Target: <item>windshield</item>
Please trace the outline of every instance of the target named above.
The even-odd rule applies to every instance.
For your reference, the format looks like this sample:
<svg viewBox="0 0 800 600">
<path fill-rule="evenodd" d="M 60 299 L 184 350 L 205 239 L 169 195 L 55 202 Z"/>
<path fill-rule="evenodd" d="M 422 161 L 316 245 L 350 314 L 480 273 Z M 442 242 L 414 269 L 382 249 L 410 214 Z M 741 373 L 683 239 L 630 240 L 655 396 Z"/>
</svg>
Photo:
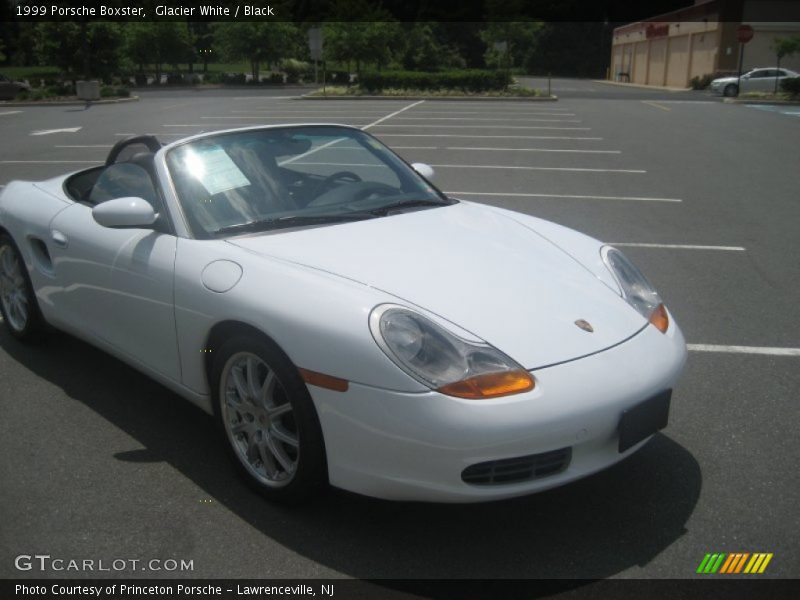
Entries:
<svg viewBox="0 0 800 600">
<path fill-rule="evenodd" d="M 452 203 L 376 139 L 358 130 L 333 126 L 309 126 L 251 130 L 220 134 L 185 143 L 168 152 L 166 160 L 183 211 L 195 237 L 207 239 L 254 231 L 343 222 L 385 216 L 398 211 L 446 205 Z"/>
</svg>

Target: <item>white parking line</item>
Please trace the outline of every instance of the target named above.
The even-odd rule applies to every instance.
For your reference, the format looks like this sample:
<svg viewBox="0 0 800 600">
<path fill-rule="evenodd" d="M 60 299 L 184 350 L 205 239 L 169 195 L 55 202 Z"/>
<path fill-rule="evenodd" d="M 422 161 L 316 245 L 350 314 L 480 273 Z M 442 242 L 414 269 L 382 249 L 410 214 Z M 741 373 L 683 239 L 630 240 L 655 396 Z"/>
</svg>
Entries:
<svg viewBox="0 0 800 600">
<path fill-rule="evenodd" d="M 372 127 L 377 126 L 381 123 L 391 118 L 425 102 L 425 100 L 421 100 L 416 102 L 402 108 L 363 127 L 362 126 L 362 130 L 366 130 Z"/>
<path fill-rule="evenodd" d="M 487 114 L 487 111 L 413 111 L 415 112 L 412 114 L 429 116 L 444 115 L 478 115 Z M 510 114 L 522 116 L 575 116 L 575 113 L 565 112 L 519 112 L 505 111 L 504 109 L 503 114 Z M 494 114 L 493 112 L 489 114 Z"/>
<path fill-rule="evenodd" d="M 776 347 L 735 346 L 721 345 L 697 344 L 687 344 L 687 349 L 691 351 L 725 353 L 766 355 L 779 356 L 800 356 L 800 348 Z"/>
<path fill-rule="evenodd" d="M 8 115 L 19 114 L 23 112 L 24 111 L 14 110 L 12 111 L 8 111 L 0 112 L 0 116 L 4 116 Z"/>
<path fill-rule="evenodd" d="M 670 249 L 701 250 L 726 251 L 734 251 L 739 252 L 746 251 L 746 248 L 738 246 L 724 246 L 702 245 L 665 244 L 621 242 L 609 243 L 612 245 L 630 247 L 657 248 Z"/>
<path fill-rule="evenodd" d="M 621 151 L 617 150 L 593 150 L 571 149 L 557 149 L 535 148 L 505 148 L 483 147 L 447 147 L 444 149 L 451 150 L 478 151 L 513 151 L 536 152 L 574 153 L 607 154 L 621 154 Z"/>
<path fill-rule="evenodd" d="M 397 120 L 414 120 L 435 121 L 446 120 L 469 121 L 498 121 L 537 122 L 557 122 L 578 123 L 582 122 L 581 120 L 571 119 L 552 119 L 530 118 L 519 119 L 509 118 L 497 118 L 493 117 L 487 118 L 480 117 L 482 118 L 444 117 L 412 117 L 397 117 Z"/>
<path fill-rule="evenodd" d="M 530 126 L 508 125 L 438 125 L 392 124 L 390 125 L 380 125 L 380 127 L 392 127 L 438 129 L 450 128 L 483 129 L 527 129 L 550 130 L 589 130 L 592 128 L 586 127 L 571 127 L 549 126 Z"/>
<path fill-rule="evenodd" d="M 526 136 L 504 135 L 473 135 L 451 134 L 410 134 L 378 133 L 378 137 L 420 137 L 443 138 L 491 139 L 526 139 L 549 140 L 572 140 L 595 141 L 601 141 L 605 138 L 599 137 L 554 136 Z"/>
<path fill-rule="evenodd" d="M 362 116 L 370 114 L 373 116 L 385 115 L 384 111 L 361 111 L 357 114 L 353 114 L 353 111 L 333 111 L 329 110 L 321 111 L 302 111 L 278 110 L 274 109 L 231 110 L 230 113 L 235 114 L 248 114 L 252 115 L 271 114 L 274 116 L 279 116 L 277 113 L 281 115 L 302 116 L 307 115 L 328 115 L 345 116 L 351 114 L 354 116 Z"/>
<path fill-rule="evenodd" d="M 466 196 L 483 196 L 506 197 L 525 197 L 548 198 L 582 199 L 603 200 L 641 201 L 656 202 L 660 202 L 681 203 L 682 199 L 649 197 L 633 197 L 611 196 L 585 195 L 549 194 L 539 193 L 512 193 L 490 192 L 474 192 L 452 191 L 446 191 L 447 194 Z"/>
<path fill-rule="evenodd" d="M 648 171 L 643 170 L 621 169 L 574 168 L 564 167 L 545 167 L 523 166 L 491 165 L 476 165 L 433 164 L 429 165 L 436 168 L 458 168 L 481 169 L 497 169 L 549 171 L 589 172 L 626 173 L 631 173 L 636 174 L 645 173 Z"/>
<path fill-rule="evenodd" d="M 332 163 L 303 163 L 295 162 L 340 142 L 346 138 L 339 138 L 315 148 L 297 156 L 281 162 L 278 164 L 281 166 L 292 163 L 309 165 L 318 164 L 334 164 Z M 424 102 L 424 99 L 406 106 L 390 114 L 376 120 L 360 129 L 365 130 L 395 116 Z M 362 166 L 373 167 L 377 165 L 360 165 L 356 164 L 350 165 L 345 164 L 340 166 Z"/>
</svg>

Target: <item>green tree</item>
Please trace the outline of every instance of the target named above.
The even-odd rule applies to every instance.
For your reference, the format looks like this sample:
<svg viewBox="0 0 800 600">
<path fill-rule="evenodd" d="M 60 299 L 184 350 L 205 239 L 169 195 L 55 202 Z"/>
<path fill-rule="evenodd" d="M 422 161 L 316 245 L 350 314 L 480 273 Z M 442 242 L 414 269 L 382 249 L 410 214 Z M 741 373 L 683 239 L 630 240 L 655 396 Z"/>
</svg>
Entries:
<svg viewBox="0 0 800 600">
<path fill-rule="evenodd" d="M 75 78 L 83 66 L 83 45 L 80 26 L 74 22 L 43 22 L 36 25 L 35 41 L 35 53 L 40 64 L 56 66 L 60 71 L 68 76 Z"/>
<path fill-rule="evenodd" d="M 289 57 L 297 47 L 298 28 L 292 23 L 276 21 L 239 21 L 219 23 L 214 32 L 215 38 L 223 53 L 230 60 L 245 60 L 249 62 L 253 81 L 258 83 L 261 66 L 279 63 L 283 59 Z"/>
<path fill-rule="evenodd" d="M 526 21 L 489 22 L 480 35 L 488 47 L 484 56 L 487 65 L 499 68 L 509 68 L 522 66 L 524 59 L 531 47 L 536 45 L 538 37 L 544 25 L 540 22 Z M 506 51 L 499 51 L 493 46 L 497 43 L 506 43 Z"/>
<path fill-rule="evenodd" d="M 795 36 L 788 38 L 776 38 L 773 43 L 772 48 L 776 55 L 778 67 L 780 67 L 780 61 L 784 58 L 792 55 L 800 51 L 800 36 Z"/>
<path fill-rule="evenodd" d="M 152 65 L 154 69 L 155 81 L 160 82 L 165 65 L 171 65 L 176 68 L 179 64 L 191 60 L 192 48 L 192 41 L 185 23 L 170 21 L 158 21 L 151 23 L 136 23 L 126 24 L 127 40 L 126 48 L 127 56 L 139 67 L 139 71 L 143 72 L 146 65 Z"/>
<path fill-rule="evenodd" d="M 403 48 L 398 58 L 405 70 L 433 71 L 444 68 L 462 68 L 467 65 L 455 48 L 440 41 L 436 23 L 420 23 L 405 24 L 402 31 Z"/>
<path fill-rule="evenodd" d="M 789 38 L 776 38 L 773 43 L 772 48 L 776 55 L 777 63 L 777 67 L 779 70 L 781 61 L 784 57 L 791 56 L 800 51 L 800 36 L 793 36 Z M 775 83 L 775 87 L 774 92 L 777 93 L 778 83 L 778 79 L 776 76 Z"/>
<path fill-rule="evenodd" d="M 356 73 L 361 74 L 362 65 L 373 64 L 379 69 L 388 64 L 393 57 L 392 49 L 400 45 L 402 31 L 399 25 L 386 10 L 365 0 L 338 0 L 329 16 L 329 22 L 324 23 L 324 58 L 349 65 L 355 63 Z"/>
</svg>

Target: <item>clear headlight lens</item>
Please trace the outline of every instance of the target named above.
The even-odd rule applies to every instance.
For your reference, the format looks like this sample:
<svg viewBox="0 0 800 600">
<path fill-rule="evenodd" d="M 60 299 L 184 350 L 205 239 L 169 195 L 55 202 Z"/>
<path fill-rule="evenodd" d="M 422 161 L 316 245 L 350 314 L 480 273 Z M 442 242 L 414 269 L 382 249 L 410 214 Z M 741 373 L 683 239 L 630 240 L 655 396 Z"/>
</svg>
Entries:
<svg viewBox="0 0 800 600">
<path fill-rule="evenodd" d="M 380 305 L 373 310 L 370 319 L 370 327 L 373 337 L 384 352 L 395 364 L 411 376 L 425 385 L 442 393 L 463 398 L 478 399 L 491 398 L 528 391 L 534 387 L 534 380 L 526 370 L 495 348 L 485 343 L 477 343 L 462 339 L 419 313 L 397 305 Z"/>
<path fill-rule="evenodd" d="M 611 246 L 603 246 L 601 250 L 602 259 L 616 280 L 622 292 L 622 297 L 644 317 L 663 333 L 668 329 L 669 324 L 667 312 L 659 295 L 653 286 L 635 265 L 619 250 Z"/>
</svg>

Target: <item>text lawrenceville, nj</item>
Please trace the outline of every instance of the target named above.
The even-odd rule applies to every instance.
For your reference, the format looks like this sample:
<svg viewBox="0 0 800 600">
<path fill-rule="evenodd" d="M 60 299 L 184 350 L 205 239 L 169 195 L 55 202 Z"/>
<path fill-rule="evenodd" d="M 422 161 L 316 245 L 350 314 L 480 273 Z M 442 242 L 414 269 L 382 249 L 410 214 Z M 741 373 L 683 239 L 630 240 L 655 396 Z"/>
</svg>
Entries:
<svg viewBox="0 0 800 600">
<path fill-rule="evenodd" d="M 264 6 L 243 5 L 241 12 L 238 8 L 234 9 L 228 6 L 214 5 L 186 6 L 171 6 L 157 5 L 156 10 L 156 16 L 182 17 L 203 16 L 241 16 L 248 17 L 252 16 L 259 17 L 275 16 L 274 7 L 268 5 Z"/>
</svg>

